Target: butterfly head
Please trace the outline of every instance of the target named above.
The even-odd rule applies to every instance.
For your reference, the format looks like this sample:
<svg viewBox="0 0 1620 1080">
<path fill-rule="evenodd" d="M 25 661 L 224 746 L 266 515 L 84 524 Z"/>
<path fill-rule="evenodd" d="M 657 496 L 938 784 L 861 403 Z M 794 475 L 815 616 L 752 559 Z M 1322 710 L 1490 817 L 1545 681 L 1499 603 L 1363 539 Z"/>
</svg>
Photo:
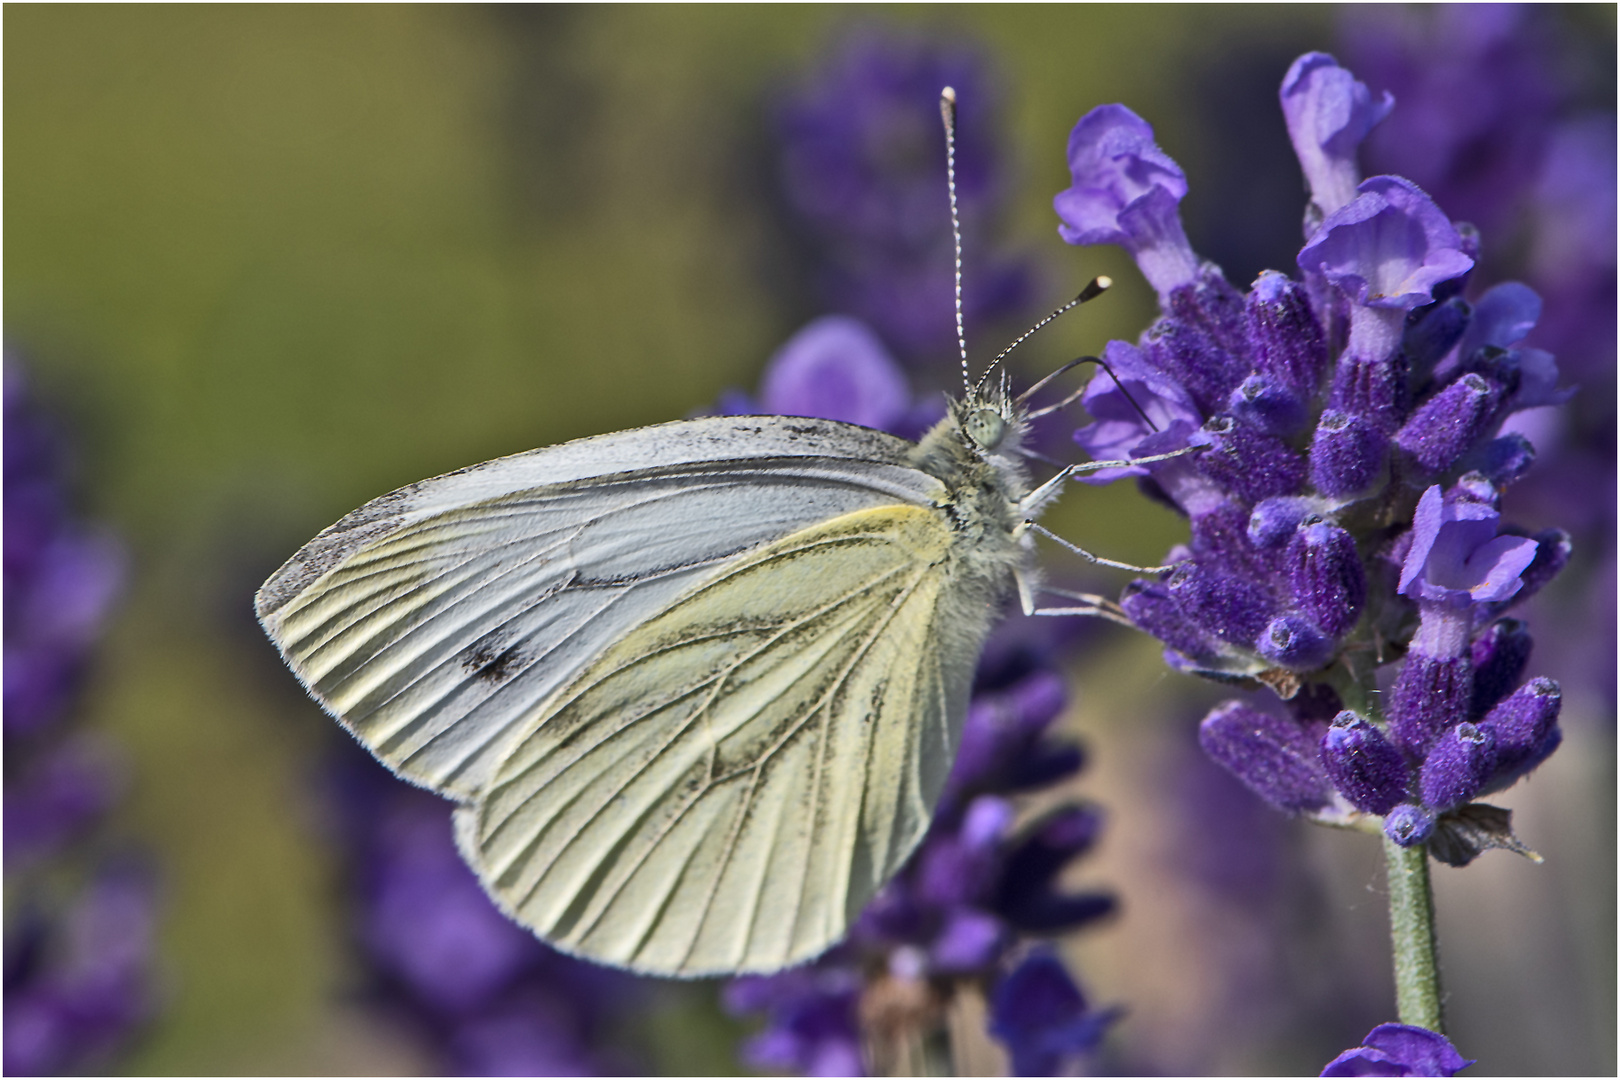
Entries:
<svg viewBox="0 0 1620 1080">
<path fill-rule="evenodd" d="M 1027 426 L 1023 408 L 1012 398 L 1004 377 L 981 386 L 973 388 L 959 401 L 953 403 L 952 412 L 967 445 L 980 457 L 1012 452 L 1021 444 Z"/>
</svg>

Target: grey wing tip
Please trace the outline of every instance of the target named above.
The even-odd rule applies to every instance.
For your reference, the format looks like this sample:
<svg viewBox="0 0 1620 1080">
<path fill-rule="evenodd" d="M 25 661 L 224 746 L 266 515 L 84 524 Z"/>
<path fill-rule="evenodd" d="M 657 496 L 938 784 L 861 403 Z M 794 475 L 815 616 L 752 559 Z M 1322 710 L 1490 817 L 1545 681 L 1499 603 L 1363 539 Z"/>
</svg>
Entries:
<svg viewBox="0 0 1620 1080">
<path fill-rule="evenodd" d="M 260 623 L 270 630 L 272 617 L 308 583 L 311 577 L 299 556 L 295 555 L 273 573 L 255 592 L 253 600 L 255 614 Z"/>
</svg>

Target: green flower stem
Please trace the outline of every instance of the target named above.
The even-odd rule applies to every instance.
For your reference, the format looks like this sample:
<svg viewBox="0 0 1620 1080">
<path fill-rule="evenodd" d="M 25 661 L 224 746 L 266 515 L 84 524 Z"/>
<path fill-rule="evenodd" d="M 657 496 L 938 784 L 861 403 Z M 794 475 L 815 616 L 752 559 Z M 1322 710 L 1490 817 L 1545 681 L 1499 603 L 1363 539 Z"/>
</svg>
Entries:
<svg viewBox="0 0 1620 1080">
<path fill-rule="evenodd" d="M 1437 946 L 1434 928 L 1434 907 L 1429 875 L 1427 849 L 1422 845 L 1403 847 L 1384 837 L 1388 882 L 1389 902 L 1399 1022 L 1444 1034 Z"/>
</svg>

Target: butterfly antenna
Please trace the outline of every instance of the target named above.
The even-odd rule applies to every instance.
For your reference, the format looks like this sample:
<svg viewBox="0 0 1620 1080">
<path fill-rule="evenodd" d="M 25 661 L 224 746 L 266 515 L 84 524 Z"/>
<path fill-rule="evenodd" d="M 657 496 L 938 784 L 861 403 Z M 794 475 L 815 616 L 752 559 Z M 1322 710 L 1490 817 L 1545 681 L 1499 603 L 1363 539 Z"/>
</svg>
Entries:
<svg viewBox="0 0 1620 1080">
<path fill-rule="evenodd" d="M 947 177 L 954 255 L 954 301 L 955 321 L 965 392 L 971 385 L 968 357 L 965 339 L 962 292 L 962 246 L 955 173 L 956 91 L 948 85 L 941 91 L 940 108 L 945 133 L 947 156 Z"/>
<path fill-rule="evenodd" d="M 1082 364 L 1094 363 L 1110 376 L 1116 387 L 1149 428 L 1157 433 L 1160 429 L 1131 395 L 1123 383 L 1103 359 L 1093 356 L 1083 356 L 1065 364 L 1038 381 L 1017 397 L 1016 403 L 1021 405 L 1037 392 L 1056 378 Z M 1028 413 L 1027 418 L 1034 419 L 1060 410 L 1079 398 L 1089 386 L 1088 384 L 1067 397 L 1060 402 Z"/>
<path fill-rule="evenodd" d="M 980 389 L 990 374 L 1017 346 L 1058 317 L 1077 306 L 1096 298 L 1112 286 L 1112 279 L 1106 276 L 1098 276 L 1091 281 L 1077 296 L 1058 307 L 1018 337 L 994 358 L 974 389 Z M 1023 400 L 1037 388 L 1069 367 L 1065 367 L 1037 384 L 1019 398 Z"/>
</svg>

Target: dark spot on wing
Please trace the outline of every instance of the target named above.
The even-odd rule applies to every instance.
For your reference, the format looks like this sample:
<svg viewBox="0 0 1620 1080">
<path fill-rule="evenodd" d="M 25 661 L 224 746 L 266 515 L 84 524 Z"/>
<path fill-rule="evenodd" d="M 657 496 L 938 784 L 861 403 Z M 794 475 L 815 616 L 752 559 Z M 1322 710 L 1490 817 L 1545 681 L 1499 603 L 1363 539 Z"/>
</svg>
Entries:
<svg viewBox="0 0 1620 1080">
<path fill-rule="evenodd" d="M 523 658 L 520 649 L 521 642 L 504 648 L 505 642 L 498 632 L 474 644 L 461 659 L 462 668 L 478 679 L 498 684 L 510 678 L 521 670 Z"/>
</svg>

